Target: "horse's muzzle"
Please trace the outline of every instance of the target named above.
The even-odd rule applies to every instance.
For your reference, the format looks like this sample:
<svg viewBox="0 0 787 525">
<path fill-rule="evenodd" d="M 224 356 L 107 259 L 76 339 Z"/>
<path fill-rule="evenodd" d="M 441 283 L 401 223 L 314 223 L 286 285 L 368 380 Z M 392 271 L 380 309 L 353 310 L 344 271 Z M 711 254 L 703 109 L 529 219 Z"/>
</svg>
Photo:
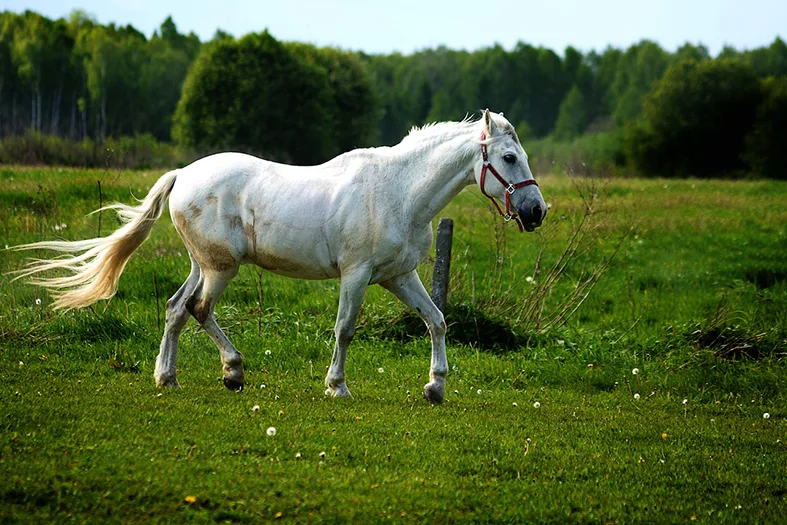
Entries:
<svg viewBox="0 0 787 525">
<path fill-rule="evenodd" d="M 541 225 L 546 215 L 546 207 L 541 206 L 539 203 L 531 207 L 525 207 L 524 209 L 520 209 L 518 215 L 526 231 L 531 232 Z"/>
</svg>

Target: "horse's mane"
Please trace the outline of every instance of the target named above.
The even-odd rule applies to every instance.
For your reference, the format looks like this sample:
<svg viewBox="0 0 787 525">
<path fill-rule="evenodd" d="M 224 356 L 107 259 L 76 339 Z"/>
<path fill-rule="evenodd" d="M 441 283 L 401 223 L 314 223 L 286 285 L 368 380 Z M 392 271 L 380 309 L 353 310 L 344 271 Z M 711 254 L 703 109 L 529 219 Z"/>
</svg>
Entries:
<svg viewBox="0 0 787 525">
<path fill-rule="evenodd" d="M 462 121 L 456 122 L 452 121 L 428 123 L 420 127 L 413 126 L 407 136 L 405 136 L 401 143 L 403 144 L 415 141 L 427 141 L 432 138 L 441 138 L 453 133 L 463 133 L 477 126 L 480 121 L 480 118 L 468 115 Z M 505 118 L 495 120 L 500 131 L 510 136 L 519 144 L 519 140 L 514 128 Z M 485 142 L 488 144 L 494 141 L 494 138 L 487 138 Z"/>
</svg>

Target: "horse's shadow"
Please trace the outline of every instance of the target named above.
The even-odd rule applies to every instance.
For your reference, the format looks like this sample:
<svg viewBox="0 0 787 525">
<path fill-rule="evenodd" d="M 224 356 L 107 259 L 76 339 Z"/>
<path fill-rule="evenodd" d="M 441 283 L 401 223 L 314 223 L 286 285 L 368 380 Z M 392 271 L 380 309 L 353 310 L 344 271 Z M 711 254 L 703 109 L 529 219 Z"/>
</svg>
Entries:
<svg viewBox="0 0 787 525">
<path fill-rule="evenodd" d="M 445 317 L 447 325 L 446 342 L 450 344 L 465 345 L 500 354 L 516 351 L 529 346 L 534 342 L 534 334 L 517 331 L 504 321 L 488 315 L 481 310 L 461 304 L 459 305 L 449 305 L 445 310 Z M 360 337 L 365 332 L 383 340 L 406 342 L 416 338 L 429 338 L 429 333 L 422 319 L 411 311 L 404 311 L 393 319 L 386 321 L 377 321 L 367 325 L 359 333 Z"/>
</svg>

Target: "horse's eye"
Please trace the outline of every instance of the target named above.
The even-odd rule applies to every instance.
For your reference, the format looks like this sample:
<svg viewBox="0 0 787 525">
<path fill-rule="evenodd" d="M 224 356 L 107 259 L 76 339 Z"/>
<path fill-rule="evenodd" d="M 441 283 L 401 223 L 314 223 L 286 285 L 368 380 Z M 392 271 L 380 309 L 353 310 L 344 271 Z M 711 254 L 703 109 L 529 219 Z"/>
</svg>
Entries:
<svg viewBox="0 0 787 525">
<path fill-rule="evenodd" d="M 511 153 L 508 153 L 503 156 L 504 161 L 507 163 L 511 164 L 515 163 L 517 159 L 515 155 Z"/>
</svg>

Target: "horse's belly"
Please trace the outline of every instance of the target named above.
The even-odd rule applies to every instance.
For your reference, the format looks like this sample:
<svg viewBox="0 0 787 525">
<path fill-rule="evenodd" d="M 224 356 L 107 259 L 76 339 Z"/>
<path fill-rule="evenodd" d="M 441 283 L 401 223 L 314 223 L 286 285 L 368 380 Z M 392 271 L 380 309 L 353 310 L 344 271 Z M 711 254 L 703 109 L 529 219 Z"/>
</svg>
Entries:
<svg viewBox="0 0 787 525">
<path fill-rule="evenodd" d="M 327 279 L 334 278 L 339 276 L 338 266 L 332 262 L 326 244 L 318 242 L 304 243 L 296 249 L 288 243 L 280 243 L 262 242 L 250 245 L 245 262 L 255 264 L 270 272 L 285 276 L 306 279 Z"/>
<path fill-rule="evenodd" d="M 299 259 L 297 260 L 283 257 L 269 253 L 258 251 L 255 257 L 250 261 L 266 270 L 279 275 L 296 278 L 316 280 L 335 278 L 339 276 L 339 269 L 331 265 L 326 266 L 312 263 Z"/>
</svg>

